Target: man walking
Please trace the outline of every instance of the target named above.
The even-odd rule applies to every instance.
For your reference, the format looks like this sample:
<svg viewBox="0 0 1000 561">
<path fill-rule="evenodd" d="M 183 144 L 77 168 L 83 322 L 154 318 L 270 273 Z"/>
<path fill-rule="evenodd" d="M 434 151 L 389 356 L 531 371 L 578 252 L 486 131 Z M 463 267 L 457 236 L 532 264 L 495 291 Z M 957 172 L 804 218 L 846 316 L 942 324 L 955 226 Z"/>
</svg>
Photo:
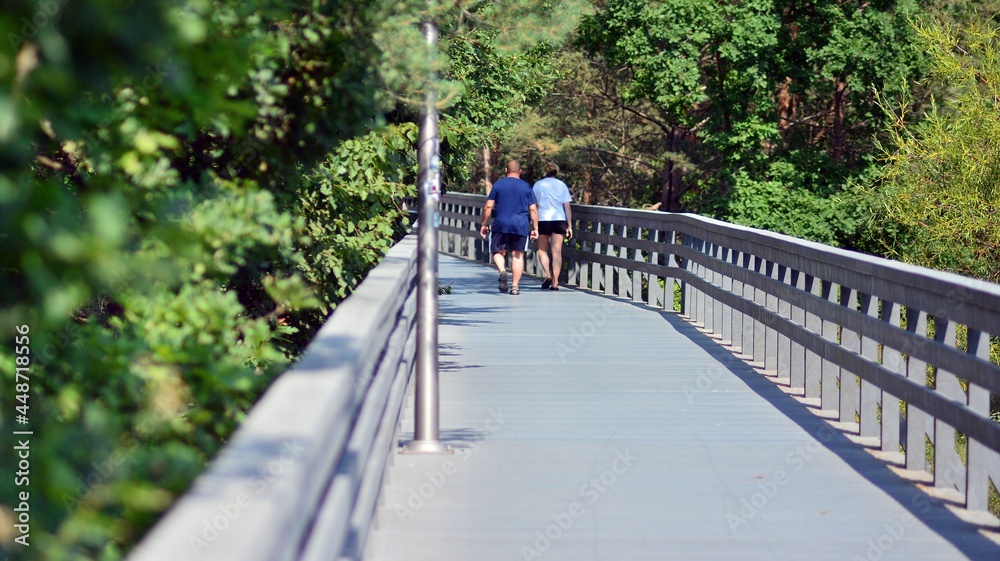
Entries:
<svg viewBox="0 0 1000 561">
<path fill-rule="evenodd" d="M 506 269 L 506 253 L 510 250 L 513 282 L 510 292 L 513 296 L 519 294 L 518 284 L 524 269 L 524 256 L 529 240 L 535 240 L 538 236 L 538 222 L 537 201 L 530 185 L 526 182 L 520 179 L 521 168 L 518 161 L 512 160 L 506 164 L 506 176 L 495 183 L 483 208 L 480 234 L 484 239 L 490 231 L 489 241 L 491 257 L 499 272 L 499 291 L 505 294 L 508 290 L 508 275 Z M 492 214 L 494 218 L 492 232 L 488 228 L 488 222 Z"/>
</svg>

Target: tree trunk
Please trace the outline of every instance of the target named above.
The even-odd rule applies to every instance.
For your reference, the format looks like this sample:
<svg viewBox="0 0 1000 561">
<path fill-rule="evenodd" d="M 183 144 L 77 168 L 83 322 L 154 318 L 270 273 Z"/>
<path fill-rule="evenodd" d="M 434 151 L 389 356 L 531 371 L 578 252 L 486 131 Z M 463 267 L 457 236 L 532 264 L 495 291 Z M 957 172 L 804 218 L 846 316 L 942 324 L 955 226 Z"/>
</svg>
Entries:
<svg viewBox="0 0 1000 561">
<path fill-rule="evenodd" d="M 483 160 L 484 182 L 486 195 L 488 196 L 492 190 L 493 184 L 491 178 L 491 150 L 489 145 L 485 145 L 483 148 Z"/>
<path fill-rule="evenodd" d="M 836 77 L 834 84 L 834 101 L 831 145 L 832 143 L 832 157 L 835 162 L 839 162 L 843 159 L 844 141 L 844 112 L 846 103 L 845 98 L 847 83 Z"/>
<path fill-rule="evenodd" d="M 784 82 L 780 86 L 777 96 L 777 107 L 779 120 L 778 125 L 779 131 L 786 144 L 789 140 L 789 129 L 791 125 L 791 121 L 794 117 L 795 111 L 795 106 L 793 98 L 789 91 L 792 81 L 791 77 L 786 77 Z"/>
<path fill-rule="evenodd" d="M 682 183 L 683 173 L 679 166 L 672 160 L 668 160 L 665 167 L 661 173 L 661 182 L 662 188 L 660 210 L 667 212 L 678 212 L 680 209 L 680 197 L 682 193 Z M 670 152 L 676 153 L 680 133 L 678 129 L 674 128 L 670 130 L 668 148 Z"/>
</svg>

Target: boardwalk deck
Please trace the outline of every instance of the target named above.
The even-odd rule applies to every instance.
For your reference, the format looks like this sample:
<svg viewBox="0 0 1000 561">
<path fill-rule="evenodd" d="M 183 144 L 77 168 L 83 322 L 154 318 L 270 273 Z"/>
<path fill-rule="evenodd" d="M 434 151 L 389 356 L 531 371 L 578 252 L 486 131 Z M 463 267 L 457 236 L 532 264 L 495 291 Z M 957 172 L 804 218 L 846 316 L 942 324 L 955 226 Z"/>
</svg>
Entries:
<svg viewBox="0 0 1000 561">
<path fill-rule="evenodd" d="M 495 273 L 487 266 L 441 255 L 441 284 L 452 285 L 452 294 L 441 297 L 441 438 L 458 450 L 453 456 L 397 455 L 387 472 L 374 529 L 367 542 L 365 560 L 452 561 L 703 559 L 885 560 L 954 559 L 1000 560 L 996 534 L 962 522 L 947 504 L 931 499 L 789 395 L 675 315 L 580 290 L 540 291 L 538 279 L 524 279 L 520 297 L 497 293 Z M 402 438 L 412 431 L 412 410 L 408 410 Z"/>
</svg>

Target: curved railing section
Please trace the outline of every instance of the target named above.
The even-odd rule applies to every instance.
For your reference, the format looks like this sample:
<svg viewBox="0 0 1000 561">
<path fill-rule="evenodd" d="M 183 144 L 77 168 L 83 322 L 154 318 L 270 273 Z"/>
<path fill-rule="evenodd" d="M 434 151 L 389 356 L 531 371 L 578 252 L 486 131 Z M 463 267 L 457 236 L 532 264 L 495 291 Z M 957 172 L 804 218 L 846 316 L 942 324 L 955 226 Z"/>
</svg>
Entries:
<svg viewBox="0 0 1000 561">
<path fill-rule="evenodd" d="M 261 561 L 359 559 L 373 514 L 385 466 L 395 442 L 399 416 L 415 356 L 417 243 L 412 234 L 393 247 L 350 296 L 336 308 L 294 368 L 280 376 L 250 412 L 248 418 L 212 464 L 130 555 L 130 561 Z"/>
<path fill-rule="evenodd" d="M 564 250 L 566 283 L 678 312 L 768 374 L 779 378 L 871 446 L 880 447 L 886 457 L 910 469 L 933 473 L 933 485 L 978 512 L 988 509 L 988 486 L 1000 487 L 1000 423 L 990 418 L 990 401 L 1000 394 L 1000 369 L 990 361 L 990 336 L 1000 335 L 1000 286 L 693 215 L 577 205 L 573 206 L 574 238 Z M 483 195 L 447 194 L 441 199 L 442 252 L 478 259 L 487 257 L 478 233 Z M 538 272 L 537 260 L 529 255 L 528 272 Z"/>
</svg>

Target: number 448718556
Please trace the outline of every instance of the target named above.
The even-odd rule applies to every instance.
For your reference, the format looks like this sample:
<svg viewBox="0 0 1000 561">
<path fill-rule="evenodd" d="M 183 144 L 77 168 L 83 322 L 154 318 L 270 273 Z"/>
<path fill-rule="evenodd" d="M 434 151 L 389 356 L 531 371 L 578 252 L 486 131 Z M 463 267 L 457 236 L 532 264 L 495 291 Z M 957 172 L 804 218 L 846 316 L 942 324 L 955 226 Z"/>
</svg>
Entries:
<svg viewBox="0 0 1000 561">
<path fill-rule="evenodd" d="M 23 418 L 26 424 L 29 406 L 28 403 L 30 395 L 30 383 L 29 379 L 30 365 L 30 350 L 28 334 L 30 330 L 29 326 L 25 325 L 21 325 L 16 328 L 18 335 L 15 339 L 15 351 L 16 377 L 15 382 L 16 400 L 20 403 L 15 407 L 19 415 L 19 421 Z"/>
</svg>

